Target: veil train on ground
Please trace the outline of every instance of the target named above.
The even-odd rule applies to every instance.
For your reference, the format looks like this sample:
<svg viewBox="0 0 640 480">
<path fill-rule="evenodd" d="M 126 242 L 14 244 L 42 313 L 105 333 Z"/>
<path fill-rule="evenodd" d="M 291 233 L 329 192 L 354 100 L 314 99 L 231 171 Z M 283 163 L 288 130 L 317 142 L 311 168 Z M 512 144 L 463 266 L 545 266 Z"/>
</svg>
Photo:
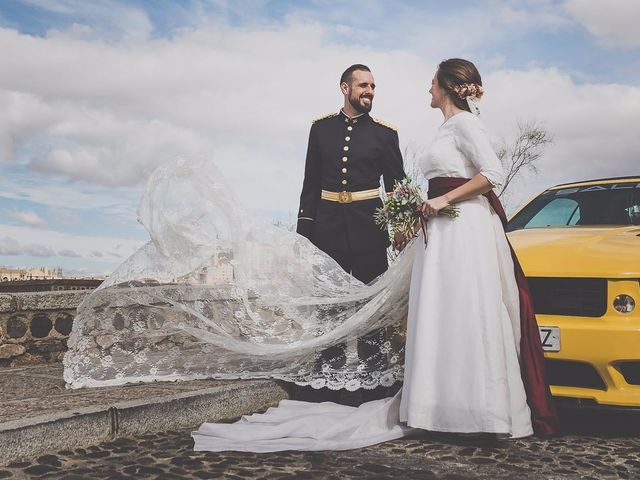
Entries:
<svg viewBox="0 0 640 480">
<path fill-rule="evenodd" d="M 64 378 L 69 388 L 93 387 L 165 380 L 275 378 L 313 387 L 351 390 L 389 386 L 403 377 L 404 325 L 415 242 L 403 251 L 384 274 L 367 286 L 345 273 L 334 260 L 298 234 L 251 218 L 213 163 L 202 159 L 180 158 L 161 166 L 152 174 L 138 210 L 138 218 L 148 231 L 151 240 L 127 259 L 79 307 L 64 359 Z M 357 339 L 381 327 L 386 334 L 371 336 L 367 359 L 358 354 Z M 328 346 L 344 345 L 342 360 L 319 355 Z"/>
</svg>

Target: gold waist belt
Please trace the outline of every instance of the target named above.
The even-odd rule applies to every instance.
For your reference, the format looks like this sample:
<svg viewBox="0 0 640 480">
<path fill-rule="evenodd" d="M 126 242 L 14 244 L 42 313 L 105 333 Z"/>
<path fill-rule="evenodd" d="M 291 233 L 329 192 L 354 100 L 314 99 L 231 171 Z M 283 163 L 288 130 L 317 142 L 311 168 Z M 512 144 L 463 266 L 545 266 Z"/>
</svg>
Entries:
<svg viewBox="0 0 640 480">
<path fill-rule="evenodd" d="M 354 192 L 343 191 L 341 192 L 334 192 L 330 191 L 322 190 L 321 194 L 321 198 L 324 200 L 332 201 L 340 203 L 349 203 L 356 201 L 367 200 L 377 198 L 379 197 L 379 188 L 367 190 Z"/>
</svg>

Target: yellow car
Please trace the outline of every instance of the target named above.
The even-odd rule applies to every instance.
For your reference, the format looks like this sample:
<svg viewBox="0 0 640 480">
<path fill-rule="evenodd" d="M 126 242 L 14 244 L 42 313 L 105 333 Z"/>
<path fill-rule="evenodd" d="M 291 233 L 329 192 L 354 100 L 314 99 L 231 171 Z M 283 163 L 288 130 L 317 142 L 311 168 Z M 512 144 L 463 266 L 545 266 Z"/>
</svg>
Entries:
<svg viewBox="0 0 640 480">
<path fill-rule="evenodd" d="M 535 198 L 512 217 L 507 226 L 508 235 L 529 281 L 546 359 L 547 371 L 553 395 L 568 402 L 597 406 L 640 407 L 640 176 L 564 184 L 550 188 Z"/>
</svg>

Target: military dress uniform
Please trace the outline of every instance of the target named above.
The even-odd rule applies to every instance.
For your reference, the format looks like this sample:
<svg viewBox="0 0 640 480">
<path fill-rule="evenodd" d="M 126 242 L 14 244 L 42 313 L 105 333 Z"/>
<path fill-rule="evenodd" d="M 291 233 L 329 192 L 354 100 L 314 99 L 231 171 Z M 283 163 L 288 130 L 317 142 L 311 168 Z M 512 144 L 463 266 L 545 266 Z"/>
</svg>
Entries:
<svg viewBox="0 0 640 480">
<path fill-rule="evenodd" d="M 320 249 L 328 254 L 345 270 L 364 283 L 368 283 L 388 269 L 387 248 L 390 244 L 388 233 L 374 222 L 374 211 L 383 204 L 380 198 L 380 178 L 383 178 L 385 191 L 392 192 L 395 182 L 405 176 L 397 131 L 392 127 L 366 113 L 353 118 L 349 118 L 342 110 L 313 121 L 309 137 L 303 186 L 298 214 L 297 232 L 310 240 Z M 384 333 L 378 329 L 357 342 L 358 357 L 366 360 L 370 367 L 378 368 L 386 362 L 374 344 L 380 344 Z M 320 369 L 323 362 L 340 369 L 346 362 L 346 345 L 338 345 L 323 351 L 317 362 L 316 368 Z M 316 392 L 315 400 L 331 400 L 338 401 L 334 394 Z M 367 392 L 369 399 L 385 396 L 383 392 Z"/>
<path fill-rule="evenodd" d="M 310 131 L 306 160 L 305 173 L 298 214 L 297 232 L 308 238 L 319 248 L 336 260 L 344 269 L 363 282 L 368 283 L 388 268 L 386 250 L 390 243 L 387 231 L 380 228 L 374 221 L 375 210 L 383 205 L 379 196 L 380 178 L 383 177 L 385 190 L 389 192 L 393 189 L 395 181 L 405 177 L 397 130 L 366 113 L 351 119 L 341 111 L 315 120 Z"/>
</svg>

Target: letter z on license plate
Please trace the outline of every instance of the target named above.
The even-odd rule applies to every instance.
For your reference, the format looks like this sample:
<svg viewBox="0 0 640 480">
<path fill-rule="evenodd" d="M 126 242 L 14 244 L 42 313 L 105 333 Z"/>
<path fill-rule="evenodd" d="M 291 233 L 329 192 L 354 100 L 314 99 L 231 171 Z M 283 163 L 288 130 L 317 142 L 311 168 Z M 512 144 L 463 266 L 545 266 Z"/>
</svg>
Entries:
<svg viewBox="0 0 640 480">
<path fill-rule="evenodd" d="M 539 326 L 539 331 L 543 350 L 551 352 L 560 352 L 560 327 Z"/>
</svg>

